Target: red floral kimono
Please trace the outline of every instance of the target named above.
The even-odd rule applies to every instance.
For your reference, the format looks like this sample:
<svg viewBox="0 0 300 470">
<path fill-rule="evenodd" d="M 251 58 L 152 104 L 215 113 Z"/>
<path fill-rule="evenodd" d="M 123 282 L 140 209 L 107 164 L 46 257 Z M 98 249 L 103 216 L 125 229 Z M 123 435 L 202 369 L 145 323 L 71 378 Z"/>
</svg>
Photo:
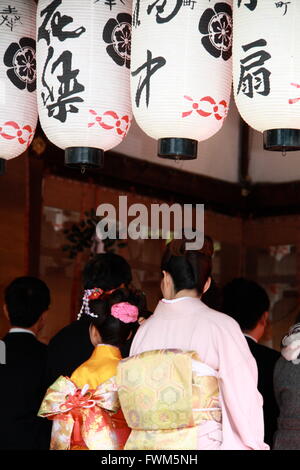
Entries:
<svg viewBox="0 0 300 470">
<path fill-rule="evenodd" d="M 70 378 L 61 376 L 54 383 L 47 391 L 38 414 L 41 417 L 46 417 L 53 420 L 52 432 L 50 449 L 55 450 L 120 450 L 124 447 L 130 431 L 126 424 L 120 407 L 115 380 L 116 370 L 121 357 L 119 349 L 108 345 L 97 345 L 90 359 L 77 368 Z"/>
</svg>

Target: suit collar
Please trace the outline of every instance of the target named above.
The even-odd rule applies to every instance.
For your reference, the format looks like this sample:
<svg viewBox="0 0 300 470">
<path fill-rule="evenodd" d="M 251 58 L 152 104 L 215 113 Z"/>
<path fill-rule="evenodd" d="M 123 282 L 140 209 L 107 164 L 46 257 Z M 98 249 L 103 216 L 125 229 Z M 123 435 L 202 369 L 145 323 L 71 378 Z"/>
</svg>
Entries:
<svg viewBox="0 0 300 470">
<path fill-rule="evenodd" d="M 258 343 L 258 341 L 250 335 L 249 334 L 245 334 L 244 332 L 244 336 L 252 340 L 253 342 Z"/>
<path fill-rule="evenodd" d="M 33 335 L 35 337 L 36 337 L 35 333 L 30 330 L 23 328 L 17 327 L 14 327 L 10 328 L 10 329 L 8 333 L 10 334 L 11 333 L 27 333 Z"/>
</svg>

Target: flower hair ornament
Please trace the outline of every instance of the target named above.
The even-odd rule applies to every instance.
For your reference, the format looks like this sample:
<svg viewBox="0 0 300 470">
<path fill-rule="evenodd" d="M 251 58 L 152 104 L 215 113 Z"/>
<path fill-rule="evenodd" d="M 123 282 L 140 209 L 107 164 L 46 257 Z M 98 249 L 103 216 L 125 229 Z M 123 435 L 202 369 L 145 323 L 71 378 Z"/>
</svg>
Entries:
<svg viewBox="0 0 300 470">
<path fill-rule="evenodd" d="M 111 310 L 111 315 L 124 323 L 127 323 L 136 322 L 138 318 L 138 314 L 139 312 L 137 307 L 127 302 L 122 302 L 112 305 Z"/>
<path fill-rule="evenodd" d="M 90 311 L 89 305 L 89 301 L 91 300 L 95 300 L 105 295 L 109 295 L 118 289 L 113 289 L 109 291 L 104 291 L 103 289 L 99 288 L 95 288 L 91 289 L 86 289 L 84 292 L 81 309 L 77 317 L 77 321 L 81 318 L 82 314 L 86 314 L 94 318 L 96 318 L 99 316 Z"/>
</svg>

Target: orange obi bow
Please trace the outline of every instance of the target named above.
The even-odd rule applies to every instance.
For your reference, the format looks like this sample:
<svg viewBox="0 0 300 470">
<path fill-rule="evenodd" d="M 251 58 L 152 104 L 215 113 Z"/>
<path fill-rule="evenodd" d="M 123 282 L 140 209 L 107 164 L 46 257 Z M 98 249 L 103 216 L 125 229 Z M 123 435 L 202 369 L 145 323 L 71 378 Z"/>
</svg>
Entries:
<svg viewBox="0 0 300 470">
<path fill-rule="evenodd" d="M 89 385 L 85 385 L 82 389 L 78 389 L 74 383 L 67 377 L 60 376 L 51 386 L 47 391 L 37 416 L 49 418 L 53 420 L 52 434 L 51 439 L 51 449 L 62 450 L 70 449 L 72 443 L 82 442 L 90 449 L 107 449 L 111 450 L 120 448 L 113 421 L 111 414 L 116 412 L 120 408 L 115 380 L 112 378 L 101 384 L 95 390 L 89 389 Z"/>
</svg>

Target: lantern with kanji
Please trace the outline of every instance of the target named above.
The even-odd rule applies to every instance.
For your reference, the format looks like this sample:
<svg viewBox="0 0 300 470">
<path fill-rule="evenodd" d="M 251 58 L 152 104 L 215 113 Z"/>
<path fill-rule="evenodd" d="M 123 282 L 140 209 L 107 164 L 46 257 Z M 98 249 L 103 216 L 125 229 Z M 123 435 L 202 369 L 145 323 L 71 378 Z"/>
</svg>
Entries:
<svg viewBox="0 0 300 470">
<path fill-rule="evenodd" d="M 134 0 L 133 10 L 131 84 L 132 107 L 135 118 L 140 127 L 151 137 L 158 140 L 158 155 L 164 158 L 183 159 L 197 158 L 197 142 L 207 139 L 216 133 L 221 128 L 227 113 L 231 89 L 231 63 L 232 17 L 231 1 L 153 1 L 143 2 L 139 0 Z"/>
<path fill-rule="evenodd" d="M 70 166 L 93 167 L 102 166 L 104 152 L 118 145 L 127 134 L 131 120 L 131 110 L 129 86 L 129 76 L 131 45 L 131 1 L 125 0 L 103 1 L 83 0 L 40 0 L 38 5 L 37 22 L 38 105 L 41 125 L 48 138 L 57 146 L 65 150 L 65 163 Z"/>
<path fill-rule="evenodd" d="M 21 155 L 27 149 L 31 142 L 34 134 L 37 122 L 36 83 L 36 55 L 35 50 L 36 44 L 35 40 L 36 32 L 35 26 L 36 16 L 36 3 L 32 0 L 25 1 L 17 0 L 10 2 L 0 0 L 0 121 L 0 173 L 4 173 L 5 161 Z"/>
<path fill-rule="evenodd" d="M 242 117 L 250 126 L 263 134 L 265 150 L 285 151 L 300 150 L 300 38 L 299 34 L 300 8 L 300 2 L 277 2 L 269 0 L 260 1 L 254 0 L 240 1 L 234 2 L 233 15 L 234 19 L 233 50 L 233 71 L 234 93 L 237 106 Z"/>
</svg>

